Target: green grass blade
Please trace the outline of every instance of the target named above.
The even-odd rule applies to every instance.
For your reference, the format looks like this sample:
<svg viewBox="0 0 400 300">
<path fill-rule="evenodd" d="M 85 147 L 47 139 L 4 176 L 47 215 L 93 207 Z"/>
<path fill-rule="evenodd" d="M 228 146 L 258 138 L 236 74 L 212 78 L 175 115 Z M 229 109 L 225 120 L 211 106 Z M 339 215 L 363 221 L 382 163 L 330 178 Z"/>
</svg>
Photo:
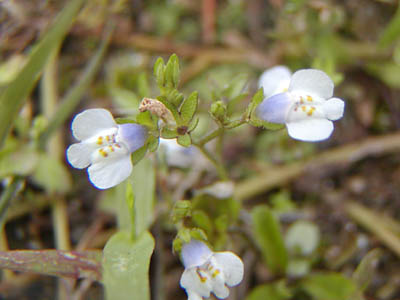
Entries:
<svg viewBox="0 0 400 300">
<path fill-rule="evenodd" d="M 44 147 L 48 139 L 56 129 L 64 123 L 74 110 L 79 103 L 83 95 L 99 69 L 111 37 L 114 26 L 110 25 L 106 31 L 105 36 L 99 48 L 86 67 L 84 71 L 75 84 L 63 98 L 56 112 L 52 117 L 48 125 L 39 138 L 39 143 L 40 149 Z"/>
<path fill-rule="evenodd" d="M 26 64 L 13 81 L 4 91 L 0 96 L 0 147 L 2 146 L 16 116 L 26 100 L 29 94 L 33 88 L 53 50 L 59 45 L 73 23 L 74 19 L 85 0 L 72 0 L 57 17 L 55 22 L 48 31 L 33 49 Z"/>
</svg>

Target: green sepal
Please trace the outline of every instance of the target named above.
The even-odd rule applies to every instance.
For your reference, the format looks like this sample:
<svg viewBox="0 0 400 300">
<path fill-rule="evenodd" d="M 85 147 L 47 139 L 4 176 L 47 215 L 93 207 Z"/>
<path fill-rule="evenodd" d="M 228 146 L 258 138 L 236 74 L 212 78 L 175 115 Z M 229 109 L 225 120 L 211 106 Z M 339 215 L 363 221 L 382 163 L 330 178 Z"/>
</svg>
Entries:
<svg viewBox="0 0 400 300">
<path fill-rule="evenodd" d="M 252 118 L 254 110 L 264 99 L 264 97 L 263 88 L 260 88 L 254 95 L 247 109 L 247 114 L 249 118 Z"/>
<path fill-rule="evenodd" d="M 189 133 L 196 129 L 196 128 L 199 123 L 200 118 L 198 117 L 195 118 L 189 123 L 187 132 L 189 132 Z"/>
<path fill-rule="evenodd" d="M 136 123 L 136 121 L 134 119 L 130 118 L 115 118 L 115 120 L 117 124 L 121 124 Z M 145 124 L 140 124 L 143 125 Z"/>
<path fill-rule="evenodd" d="M 179 114 L 175 106 L 170 102 L 169 102 L 167 98 L 163 96 L 158 96 L 156 99 L 162 103 L 163 103 L 166 108 L 170 111 L 172 115 L 175 120 L 176 124 L 178 124 L 178 126 L 181 122 L 181 119 Z"/>
<path fill-rule="evenodd" d="M 248 123 L 253 126 L 262 128 L 270 130 L 279 130 L 284 128 L 286 126 L 283 124 L 272 123 L 265 121 L 261 120 L 254 116 L 252 116 Z"/>
<path fill-rule="evenodd" d="M 184 134 L 186 135 L 181 135 L 177 137 L 177 140 L 178 144 L 179 144 L 184 147 L 188 147 L 191 146 L 192 143 L 191 138 L 189 134 Z"/>
<path fill-rule="evenodd" d="M 213 230 L 213 226 L 212 221 L 210 218 L 204 211 L 200 210 L 194 210 L 192 214 L 192 220 L 195 226 L 196 226 L 202 229 L 209 235 L 211 235 Z"/>
<path fill-rule="evenodd" d="M 192 206 L 190 201 L 186 200 L 180 200 L 176 202 L 173 208 L 171 216 L 172 222 L 176 224 L 177 223 L 183 220 L 184 218 L 189 217 L 192 215 Z"/>
<path fill-rule="evenodd" d="M 189 123 L 192 119 L 197 109 L 198 103 L 198 94 L 196 91 L 192 93 L 185 99 L 180 108 L 180 112 L 182 121 L 185 125 Z"/>
<path fill-rule="evenodd" d="M 211 104 L 210 112 L 213 118 L 217 120 L 223 124 L 227 123 L 229 121 L 227 115 L 227 109 L 226 104 L 222 101 L 217 101 Z"/>
</svg>

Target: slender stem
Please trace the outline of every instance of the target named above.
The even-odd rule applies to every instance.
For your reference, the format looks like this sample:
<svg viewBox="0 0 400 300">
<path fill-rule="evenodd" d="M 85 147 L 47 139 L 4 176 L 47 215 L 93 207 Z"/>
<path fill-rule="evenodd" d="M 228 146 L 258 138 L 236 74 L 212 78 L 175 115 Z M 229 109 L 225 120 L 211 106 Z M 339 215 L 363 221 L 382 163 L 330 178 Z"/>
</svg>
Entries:
<svg viewBox="0 0 400 300">
<path fill-rule="evenodd" d="M 16 195 L 19 189 L 19 188 L 23 181 L 22 178 L 18 177 L 13 177 L 15 178 L 12 178 L 9 184 L 1 196 L 0 201 L 0 228 L 2 231 L 6 220 L 6 215 L 9 207 L 12 200 Z"/>
<path fill-rule="evenodd" d="M 203 146 L 210 141 L 223 134 L 226 128 L 227 129 L 233 129 L 247 123 L 246 116 L 244 115 L 239 119 L 231 122 L 224 126 L 225 127 L 220 127 L 209 134 L 196 143 L 198 145 Z"/>
<path fill-rule="evenodd" d="M 195 146 L 206 156 L 215 167 L 218 173 L 219 177 L 223 180 L 227 180 L 228 178 L 227 172 L 224 167 L 222 163 L 218 162 L 216 158 L 202 145 L 198 144 L 192 144 Z"/>
</svg>

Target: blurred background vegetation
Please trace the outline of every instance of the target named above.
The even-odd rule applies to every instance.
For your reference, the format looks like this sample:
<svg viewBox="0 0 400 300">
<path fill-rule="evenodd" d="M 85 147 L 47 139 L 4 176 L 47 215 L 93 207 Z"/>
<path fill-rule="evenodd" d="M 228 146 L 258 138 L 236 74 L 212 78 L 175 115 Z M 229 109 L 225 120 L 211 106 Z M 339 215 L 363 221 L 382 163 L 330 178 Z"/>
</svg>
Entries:
<svg viewBox="0 0 400 300">
<path fill-rule="evenodd" d="M 194 199 L 193 223 L 207 232 L 212 243 L 221 251 L 227 243 L 245 262 L 245 281 L 233 290 L 229 299 L 305 299 L 332 300 L 359 299 L 400 299 L 400 101 L 400 7 L 396 0 L 364 0 L 352 1 L 330 0 L 88 0 L 72 9 L 63 26 L 51 26 L 59 12 L 65 13 L 69 0 L 0 0 L 0 135 L 2 142 L 0 153 L 0 176 L 2 180 L 0 250 L 33 249 L 101 249 L 116 229 L 114 201 L 126 194 L 117 189 L 101 193 L 92 187 L 85 174 L 70 167 L 64 158 L 65 147 L 73 142 L 69 127 L 73 114 L 90 107 L 104 107 L 121 117 L 135 117 L 141 98 L 158 96 L 152 68 L 158 56 L 167 58 L 174 52 L 180 57 L 181 71 L 180 90 L 187 96 L 194 90 L 199 91 L 200 111 L 206 116 L 212 102 L 217 100 L 230 101 L 231 115 L 242 111 L 257 89 L 257 78 L 266 68 L 283 63 L 294 71 L 300 68 L 318 68 L 328 73 L 336 84 L 335 95 L 346 101 L 345 117 L 336 123 L 334 134 L 329 140 L 316 144 L 290 140 L 285 130 L 270 131 L 244 126 L 226 134 L 222 148 L 223 160 L 236 187 L 230 217 L 239 219 L 235 224 L 226 229 L 217 208 L 205 198 Z M 178 282 L 183 269 L 171 246 L 175 232 L 169 220 L 170 208 L 164 201 L 182 194 L 178 183 L 190 184 L 183 194 L 189 198 L 193 191 L 216 181 L 215 172 L 207 170 L 193 176 L 193 171 L 164 167 L 157 169 L 156 221 L 151 230 L 157 242 L 151 265 L 150 280 L 153 299 L 186 299 Z M 78 283 L 30 273 L 19 273 L 3 270 L 0 285 L 0 296 L 7 299 L 103 299 L 102 286 L 90 280 L 82 280 Z M 204 117 L 197 130 L 199 135 L 213 128 L 212 119 Z M 50 29 L 59 30 L 46 40 L 41 37 Z M 21 69 L 28 75 L 15 81 Z M 41 47 L 31 48 L 41 40 Z M 66 36 L 61 46 L 56 43 Z M 69 25 L 75 13 L 75 23 Z"/>
</svg>

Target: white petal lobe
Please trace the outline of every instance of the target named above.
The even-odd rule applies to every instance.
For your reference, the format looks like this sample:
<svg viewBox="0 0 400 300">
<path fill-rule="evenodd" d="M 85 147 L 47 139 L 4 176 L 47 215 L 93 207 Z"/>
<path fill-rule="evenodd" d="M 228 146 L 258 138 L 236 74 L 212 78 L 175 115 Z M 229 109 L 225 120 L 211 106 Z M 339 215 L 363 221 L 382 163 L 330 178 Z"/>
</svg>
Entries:
<svg viewBox="0 0 400 300">
<path fill-rule="evenodd" d="M 319 70 L 311 69 L 305 69 L 295 72 L 292 76 L 291 81 L 289 87 L 289 91 L 299 91 L 311 94 L 322 98 L 327 99 L 331 98 L 333 94 L 334 85 L 332 81 L 328 75 L 324 72 Z"/>
<path fill-rule="evenodd" d="M 234 286 L 240 283 L 243 279 L 244 267 L 242 260 L 236 255 L 229 251 L 224 252 L 218 252 L 214 254 L 214 256 L 219 266 L 223 267 L 224 278 L 225 276 L 225 281 L 228 286 Z"/>
<path fill-rule="evenodd" d="M 68 162 L 75 168 L 81 169 L 85 168 L 89 166 L 91 162 L 91 154 L 92 150 L 89 146 L 84 143 L 76 143 L 69 146 L 66 153 Z"/>
<path fill-rule="evenodd" d="M 331 135 L 334 128 L 332 121 L 325 119 L 309 118 L 311 119 L 305 119 L 300 121 L 288 123 L 286 125 L 288 130 L 288 134 L 293 138 L 299 140 L 313 142 L 319 141 L 327 139 Z"/>
<path fill-rule="evenodd" d="M 75 138 L 82 141 L 91 137 L 95 135 L 100 131 L 105 129 L 109 129 L 117 126 L 117 125 L 109 111 L 104 109 L 89 109 L 82 112 L 75 117 L 72 122 L 71 129 L 72 127 L 72 132 Z"/>
<path fill-rule="evenodd" d="M 180 282 L 181 287 L 182 287 L 188 291 L 188 293 L 194 293 L 207 298 L 210 296 L 211 291 L 211 287 L 209 278 L 207 278 L 207 280 L 203 282 L 201 281 L 199 275 L 196 271 L 197 271 L 196 268 L 191 268 L 189 269 L 185 269 L 185 270 L 182 275 Z"/>
<path fill-rule="evenodd" d="M 323 110 L 327 118 L 334 121 L 339 119 L 343 117 L 343 116 L 345 105 L 344 101 L 338 98 L 331 98 L 323 104 Z"/>
<path fill-rule="evenodd" d="M 267 98 L 272 96 L 276 94 L 284 92 L 289 86 L 291 75 L 291 71 L 285 66 L 276 66 L 265 71 L 260 77 L 258 85 L 263 88 L 264 93 L 264 97 Z"/>
<path fill-rule="evenodd" d="M 117 158 L 99 160 L 93 163 L 88 169 L 89 178 L 94 186 L 100 189 L 106 189 L 114 186 L 120 183 L 126 179 L 130 175 L 132 171 L 132 165 L 131 158 L 129 154 L 116 157 Z"/>
</svg>

